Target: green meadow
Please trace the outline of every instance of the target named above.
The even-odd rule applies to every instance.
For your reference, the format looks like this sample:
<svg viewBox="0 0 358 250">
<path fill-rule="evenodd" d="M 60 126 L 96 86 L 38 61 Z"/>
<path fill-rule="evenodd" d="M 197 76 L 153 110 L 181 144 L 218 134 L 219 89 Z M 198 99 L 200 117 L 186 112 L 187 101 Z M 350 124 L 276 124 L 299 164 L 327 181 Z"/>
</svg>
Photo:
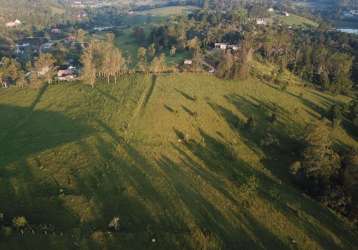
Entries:
<svg viewBox="0 0 358 250">
<path fill-rule="evenodd" d="M 347 221 L 302 193 L 292 182 L 289 173 L 289 166 L 297 157 L 297 140 L 304 132 L 306 125 L 320 118 L 332 104 L 349 102 L 349 98 L 344 96 L 332 96 L 292 83 L 285 92 L 274 86 L 253 78 L 243 81 L 225 81 L 206 74 L 182 74 L 151 76 L 135 75 L 124 78 L 116 84 L 100 83 L 94 88 L 79 83 L 48 85 L 39 90 L 11 88 L 0 90 L 0 210 L 5 216 L 5 221 L 17 216 L 25 216 L 34 233 L 27 232 L 23 235 L 0 238 L 0 249 L 354 249 L 358 244 L 358 236 Z M 333 131 L 336 147 L 358 147 L 357 139 L 340 127 Z M 260 142 L 268 132 L 277 136 L 282 144 L 266 147 Z M 119 217 L 120 224 L 118 232 L 111 232 L 107 226 L 114 217 Z M 251 132 L 244 128 L 249 116 L 256 120 L 257 125 Z M 277 114 L 278 122 L 272 125 L 268 119 L 272 113 Z"/>
</svg>

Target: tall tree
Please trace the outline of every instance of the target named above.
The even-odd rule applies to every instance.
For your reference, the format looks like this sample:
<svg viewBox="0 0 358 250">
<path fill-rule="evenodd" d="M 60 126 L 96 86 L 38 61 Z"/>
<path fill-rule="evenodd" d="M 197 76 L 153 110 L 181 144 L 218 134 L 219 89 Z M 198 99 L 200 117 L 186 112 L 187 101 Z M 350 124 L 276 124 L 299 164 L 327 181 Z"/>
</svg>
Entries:
<svg viewBox="0 0 358 250">
<path fill-rule="evenodd" d="M 116 48 L 115 48 L 111 54 L 111 61 L 110 72 L 111 76 L 113 76 L 115 80 L 115 83 L 117 83 L 117 77 L 120 76 L 121 76 L 126 73 L 128 69 L 125 58 L 124 58 L 120 49 Z"/>
<path fill-rule="evenodd" d="M 137 52 L 137 66 L 138 70 L 142 72 L 146 72 L 147 70 L 147 59 L 146 57 L 147 51 L 144 47 L 140 47 Z"/>
<path fill-rule="evenodd" d="M 152 61 L 151 66 L 151 72 L 155 74 L 160 73 L 165 71 L 166 67 L 165 60 L 165 56 L 163 52 L 159 57 L 155 57 Z"/>
<path fill-rule="evenodd" d="M 316 192 L 322 191 L 316 188 L 323 188 L 329 184 L 332 177 L 337 176 L 340 166 L 340 162 L 339 157 L 332 148 L 332 143 L 331 134 L 328 126 L 321 121 L 316 123 L 309 126 L 306 133 L 305 138 L 306 147 L 303 153 L 303 158 L 302 165 L 304 172 L 305 176 L 309 179 L 314 181 L 314 183 L 319 185 L 312 185 Z"/>
<path fill-rule="evenodd" d="M 81 77 L 83 82 L 87 84 L 91 85 L 92 89 L 95 85 L 96 81 L 96 66 L 94 62 L 94 54 L 95 46 L 94 42 L 91 42 L 88 48 L 86 48 L 81 57 L 81 63 L 83 64 L 83 68 Z"/>
<path fill-rule="evenodd" d="M 40 54 L 39 58 L 35 61 L 33 70 L 37 75 L 40 82 L 49 83 L 51 83 L 56 73 L 56 71 L 55 60 L 51 54 L 46 53 L 44 54 Z"/>
<path fill-rule="evenodd" d="M 9 80 L 13 81 L 11 82 L 16 82 L 20 76 L 21 66 L 15 59 L 5 57 L 1 59 L 0 66 L 0 81 L 3 82 Z"/>
</svg>

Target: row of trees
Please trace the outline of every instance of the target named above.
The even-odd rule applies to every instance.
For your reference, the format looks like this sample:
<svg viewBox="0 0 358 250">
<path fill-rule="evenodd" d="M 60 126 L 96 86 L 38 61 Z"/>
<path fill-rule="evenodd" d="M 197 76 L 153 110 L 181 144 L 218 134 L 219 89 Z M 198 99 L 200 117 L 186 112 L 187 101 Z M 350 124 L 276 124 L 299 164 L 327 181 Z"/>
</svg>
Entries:
<svg viewBox="0 0 358 250">
<path fill-rule="evenodd" d="M 253 52 L 253 48 L 251 47 L 250 42 L 247 40 L 242 42 L 240 47 L 238 51 L 232 51 L 230 50 L 223 53 L 218 64 L 216 74 L 219 78 L 228 79 L 244 79 L 248 77 L 250 72 L 250 63 L 252 59 Z"/>
<path fill-rule="evenodd" d="M 24 67 L 14 59 L 12 58 L 3 57 L 0 63 L 0 81 L 2 85 L 6 87 L 10 84 L 15 84 L 19 87 L 22 88 L 28 85 L 38 88 L 45 83 L 51 83 L 54 78 L 56 74 L 56 61 L 51 54 L 41 54 L 34 62 L 30 62 Z"/>
<path fill-rule="evenodd" d="M 81 57 L 81 61 L 83 65 L 82 74 L 82 79 L 84 83 L 89 84 L 94 88 L 97 78 L 106 78 L 108 83 L 110 82 L 111 78 L 114 79 L 115 84 L 117 82 L 117 78 L 127 73 L 128 68 L 127 63 L 121 52 L 118 48 L 114 46 L 114 34 L 108 33 L 106 41 L 100 41 L 92 40 L 89 45 L 84 51 Z"/>
<path fill-rule="evenodd" d="M 109 33 L 105 41 L 92 40 L 84 51 L 81 57 L 81 62 L 83 66 L 82 73 L 82 79 L 84 83 L 94 86 L 97 80 L 105 78 L 108 83 L 113 79 L 116 84 L 118 78 L 124 75 L 136 72 L 151 73 L 155 74 L 165 72 L 169 69 L 166 63 L 165 53 L 161 53 L 158 55 L 154 45 L 147 47 L 149 48 L 140 47 L 137 52 L 137 62 L 131 69 L 132 63 L 131 58 L 125 58 L 122 53 L 121 50 L 114 45 L 114 34 Z"/>
<path fill-rule="evenodd" d="M 165 25 L 154 27 L 148 37 L 141 28 L 136 28 L 132 35 L 144 44 L 153 44 L 157 50 L 174 48 L 178 51 L 191 50 L 193 56 L 196 51 L 201 50 L 203 54 L 217 42 L 223 42 L 236 45 L 250 41 L 248 51 L 263 60 L 277 64 L 281 71 L 287 69 L 305 80 L 332 92 L 339 93 L 349 92 L 354 82 L 358 80 L 357 66 L 358 62 L 358 39 L 341 33 L 329 32 L 322 26 L 315 30 L 303 29 L 290 29 L 286 26 L 273 25 L 258 27 L 255 23 L 255 11 L 247 6 L 244 8 L 233 8 L 225 12 L 201 10 L 192 13 L 185 17 L 177 17 Z M 225 78 L 232 78 L 236 71 L 237 64 L 233 53 L 221 55 L 218 71 Z M 241 56 L 247 54 L 246 50 L 240 52 Z"/>
</svg>

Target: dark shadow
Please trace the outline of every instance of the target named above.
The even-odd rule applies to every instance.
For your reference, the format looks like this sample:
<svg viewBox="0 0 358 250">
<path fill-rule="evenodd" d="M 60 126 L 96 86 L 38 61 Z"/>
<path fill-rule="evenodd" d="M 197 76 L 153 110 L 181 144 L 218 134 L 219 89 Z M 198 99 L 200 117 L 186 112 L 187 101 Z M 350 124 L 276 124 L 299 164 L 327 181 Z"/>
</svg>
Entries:
<svg viewBox="0 0 358 250">
<path fill-rule="evenodd" d="M 238 133 L 243 140 L 253 151 L 263 155 L 262 161 L 264 166 L 283 181 L 289 181 L 288 167 L 300 151 L 301 144 L 297 136 L 302 133 L 304 128 L 299 125 L 292 120 L 288 112 L 281 107 L 272 103 L 264 102 L 252 97 L 247 98 L 234 95 L 226 96 L 226 98 L 236 109 L 247 117 L 252 117 L 256 122 L 255 128 L 248 130 L 245 126 L 245 121 L 241 121 L 234 113 L 219 105 L 211 103 L 208 104 L 220 115 L 225 119 L 232 129 Z M 276 138 L 278 143 L 274 143 L 267 145 L 265 140 L 270 135 Z M 273 113 L 277 118 L 276 122 L 269 121 Z"/>
<path fill-rule="evenodd" d="M 56 225 L 54 230 L 58 231 L 71 229 L 79 224 L 79 218 L 65 208 L 63 202 L 59 197 L 60 191 L 63 187 L 53 178 L 41 178 L 33 174 L 26 160 L 20 160 L 16 167 L 7 172 L 5 176 L 0 176 L 0 209 L 5 215 L 7 220 L 7 224 L 11 225 L 10 219 L 16 216 L 25 216 L 29 222 L 34 227 L 44 224 Z"/>
<path fill-rule="evenodd" d="M 143 104 L 143 110 L 146 107 L 154 91 L 156 84 L 156 83 L 158 76 L 154 74 L 153 74 L 151 78 L 151 84 L 147 94 L 146 94 Z"/>
<path fill-rule="evenodd" d="M 94 130 L 78 121 L 72 120 L 59 113 L 44 111 L 34 111 L 30 108 L 25 108 L 21 107 L 0 105 L 0 115 L 5 122 L 0 124 L 0 147 L 1 151 L 0 160 L 0 168 L 12 162 L 26 158 L 26 156 L 46 150 L 68 142 L 77 141 L 91 134 Z"/>
<path fill-rule="evenodd" d="M 184 174 L 189 170 L 193 172 L 236 206 L 242 211 L 236 215 L 247 230 L 240 231 L 241 227 L 235 229 L 236 239 L 231 238 L 230 229 L 230 223 L 221 218 L 219 211 L 211 210 L 210 215 L 201 225 L 219 236 L 224 242 L 224 249 L 235 249 L 235 245 L 243 249 L 249 245 L 253 249 L 285 249 L 296 246 L 294 242 L 289 246 L 282 239 L 260 223 L 253 214 L 246 209 L 246 205 L 240 201 L 240 198 L 231 194 L 232 190 L 226 188 L 220 178 L 224 177 L 239 188 L 248 181 L 250 176 L 254 176 L 259 180 L 258 195 L 265 203 L 272 204 L 274 208 L 273 213 L 279 212 L 293 225 L 297 226 L 317 243 L 325 249 L 352 249 L 355 240 L 354 236 L 341 220 L 337 219 L 335 215 L 315 201 L 303 196 L 296 190 L 288 185 L 283 185 L 274 181 L 263 173 L 256 170 L 241 160 L 239 154 L 232 154 L 228 142 L 216 138 L 203 131 L 199 131 L 205 143 L 200 143 L 193 140 L 178 146 L 172 145 L 181 157 L 181 162 L 177 163 L 163 156 L 158 163 L 167 174 L 172 176 L 178 186 L 182 199 L 189 199 L 183 190 L 195 187 L 189 183 L 189 177 Z M 343 231 L 347 233 L 347 245 L 343 245 L 332 238 L 332 233 L 337 236 L 342 235 Z M 205 199 L 197 196 L 193 199 L 199 200 L 202 206 L 207 206 Z M 216 226 L 210 227 L 211 218 L 216 219 Z M 250 234 L 255 234 L 255 241 L 251 242 Z M 187 202 L 189 209 L 194 201 L 188 200 Z M 184 134 L 180 130 L 174 130 L 177 135 Z M 184 187 L 180 186 L 180 182 L 186 182 Z M 208 211 L 208 208 L 203 208 L 199 211 Z M 291 241 L 295 240 L 294 235 Z"/>
<path fill-rule="evenodd" d="M 175 110 L 167 105 L 164 105 L 164 108 L 168 111 L 172 113 L 175 113 Z"/>
<path fill-rule="evenodd" d="M 184 92 L 176 88 L 175 87 L 175 91 L 182 95 L 183 97 L 190 101 L 194 101 L 192 102 L 196 101 L 196 98 L 192 96 L 191 96 L 188 94 L 187 94 Z"/>
<path fill-rule="evenodd" d="M 30 107 L 30 110 L 33 111 L 36 106 L 39 102 L 44 94 L 48 88 L 48 84 L 45 84 L 45 85 L 41 87 L 38 91 L 38 93 L 35 99 L 32 103 Z"/>
<path fill-rule="evenodd" d="M 324 104 L 326 105 L 326 108 L 322 107 L 313 102 L 308 99 L 304 97 L 304 95 L 298 98 L 304 105 L 310 108 L 319 114 L 318 116 L 325 114 L 327 108 L 329 108 L 330 104 L 328 103 Z M 317 115 L 314 116 L 317 117 Z"/>
<path fill-rule="evenodd" d="M 99 88 L 101 87 L 97 87 L 96 89 L 95 87 L 95 91 L 99 93 L 105 97 L 113 101 L 118 103 L 119 101 L 120 103 L 120 100 L 112 95 L 111 95 L 104 91 Z"/>
<path fill-rule="evenodd" d="M 183 105 L 181 106 L 183 110 L 191 116 L 193 117 L 197 116 L 197 113 L 193 111 L 192 111 L 188 108 Z"/>
</svg>

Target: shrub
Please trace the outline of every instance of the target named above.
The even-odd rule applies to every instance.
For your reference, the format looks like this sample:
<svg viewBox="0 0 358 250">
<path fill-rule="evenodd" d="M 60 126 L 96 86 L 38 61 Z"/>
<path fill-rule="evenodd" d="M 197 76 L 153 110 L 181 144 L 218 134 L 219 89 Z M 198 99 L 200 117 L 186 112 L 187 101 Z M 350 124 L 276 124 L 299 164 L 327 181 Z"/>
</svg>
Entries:
<svg viewBox="0 0 358 250">
<path fill-rule="evenodd" d="M 260 143 L 262 147 L 263 146 L 278 146 L 279 144 L 279 142 L 277 138 L 270 133 L 267 133 L 263 138 Z"/>
<path fill-rule="evenodd" d="M 239 191 L 239 198 L 241 202 L 245 205 L 250 205 L 254 198 L 258 188 L 259 184 L 257 178 L 254 176 L 250 176 L 247 181 L 247 182 L 240 186 Z"/>
<path fill-rule="evenodd" d="M 344 186 L 346 192 L 351 195 L 352 201 L 352 211 L 355 215 L 357 219 L 358 217 L 358 151 L 354 150 L 352 150 L 345 158 L 344 162 L 345 168 L 343 180 Z"/>
<path fill-rule="evenodd" d="M 12 234 L 12 228 L 10 227 L 5 226 L 1 227 L 1 235 L 6 237 L 10 237 Z"/>
<path fill-rule="evenodd" d="M 277 121 L 277 117 L 275 113 L 272 113 L 269 118 L 270 123 L 272 123 L 272 124 L 276 122 Z"/>
<path fill-rule="evenodd" d="M 304 142 L 305 142 L 305 147 L 303 151 L 303 157 L 302 161 L 293 163 L 290 167 L 290 172 L 298 183 L 308 192 L 316 196 L 321 196 L 328 192 L 333 184 L 333 180 L 338 177 L 339 171 L 341 168 L 339 155 L 332 150 L 332 141 L 330 137 L 330 129 L 321 121 L 310 125 L 307 129 Z"/>
<path fill-rule="evenodd" d="M 18 229 L 20 229 L 24 228 L 27 224 L 28 223 L 25 217 L 21 216 L 19 217 L 14 217 L 12 221 L 14 227 Z"/>
<path fill-rule="evenodd" d="M 247 121 L 245 125 L 245 128 L 249 130 L 253 130 L 256 126 L 256 122 L 252 116 L 250 116 Z"/>
<path fill-rule="evenodd" d="M 109 228 L 110 229 L 114 231 L 119 231 L 120 227 L 120 218 L 118 217 L 114 217 L 110 222 L 108 226 Z"/>
<path fill-rule="evenodd" d="M 202 230 L 198 227 L 194 227 L 191 231 L 191 237 L 193 241 L 193 249 L 212 249 L 214 250 L 223 249 L 223 244 L 219 237 L 218 237 L 214 234 L 206 230 Z"/>
<path fill-rule="evenodd" d="M 352 121 L 354 126 L 357 128 L 358 128 L 358 115 L 357 117 L 352 120 L 354 121 Z"/>
<path fill-rule="evenodd" d="M 339 126 L 343 118 L 344 107 L 340 106 L 342 105 L 334 104 L 330 109 L 327 115 L 329 120 L 331 120 L 333 128 Z"/>
</svg>

